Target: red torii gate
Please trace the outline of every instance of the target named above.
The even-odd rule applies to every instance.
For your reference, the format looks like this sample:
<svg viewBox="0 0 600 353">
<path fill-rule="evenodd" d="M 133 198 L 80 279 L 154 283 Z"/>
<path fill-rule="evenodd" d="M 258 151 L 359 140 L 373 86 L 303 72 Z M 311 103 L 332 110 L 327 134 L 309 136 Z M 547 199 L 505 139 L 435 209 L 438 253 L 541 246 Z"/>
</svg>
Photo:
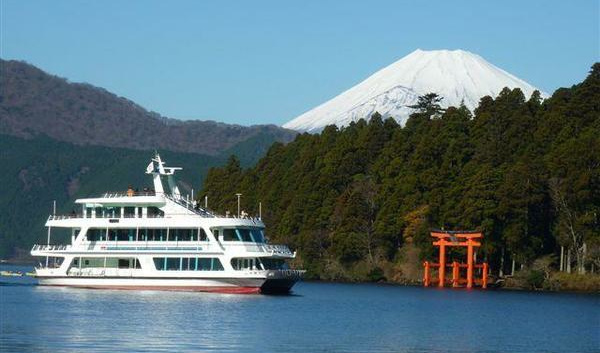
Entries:
<svg viewBox="0 0 600 353">
<path fill-rule="evenodd" d="M 482 268 L 482 276 L 481 280 L 476 280 L 483 288 L 487 288 L 487 282 L 488 264 L 484 262 L 480 265 L 474 264 L 474 248 L 481 246 L 479 239 L 483 238 L 483 233 L 476 231 L 447 231 L 437 230 L 431 232 L 431 236 L 439 240 L 433 242 L 434 245 L 439 247 L 439 263 L 431 263 L 427 261 L 424 262 L 424 286 L 431 286 L 430 271 L 431 268 L 438 268 L 438 287 L 444 287 L 446 282 L 445 277 L 446 267 L 452 267 L 452 283 L 453 287 L 457 287 L 461 285 L 460 272 L 460 268 L 467 268 L 466 288 L 472 288 L 474 283 L 473 274 L 474 268 Z M 467 247 L 467 264 L 460 264 L 455 261 L 450 265 L 446 265 L 446 247 Z"/>
</svg>

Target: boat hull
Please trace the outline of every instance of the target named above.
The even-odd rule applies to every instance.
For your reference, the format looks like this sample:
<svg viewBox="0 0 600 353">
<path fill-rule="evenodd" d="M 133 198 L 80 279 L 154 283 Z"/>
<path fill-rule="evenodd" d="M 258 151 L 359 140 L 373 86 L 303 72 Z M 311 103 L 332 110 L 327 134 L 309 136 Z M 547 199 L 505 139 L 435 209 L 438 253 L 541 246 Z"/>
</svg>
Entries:
<svg viewBox="0 0 600 353">
<path fill-rule="evenodd" d="M 69 277 L 38 277 L 38 281 L 40 285 L 49 286 L 58 286 L 99 289 L 138 290 L 186 291 L 244 294 L 256 294 L 261 292 L 261 287 L 266 279 L 258 278 L 228 279 L 195 279 L 139 278 L 113 278 L 99 277 L 95 278 Z"/>
</svg>

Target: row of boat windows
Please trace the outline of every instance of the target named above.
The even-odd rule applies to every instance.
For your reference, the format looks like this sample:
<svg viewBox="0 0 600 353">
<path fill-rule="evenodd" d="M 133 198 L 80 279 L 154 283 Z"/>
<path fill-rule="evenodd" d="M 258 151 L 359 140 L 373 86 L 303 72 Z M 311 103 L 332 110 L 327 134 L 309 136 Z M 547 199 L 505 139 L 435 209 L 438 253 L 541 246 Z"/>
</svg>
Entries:
<svg viewBox="0 0 600 353">
<path fill-rule="evenodd" d="M 143 207 L 126 206 L 124 207 L 117 206 L 113 207 L 105 206 L 107 207 L 85 207 L 85 218 L 92 218 L 93 214 L 97 218 L 141 218 L 143 215 Z M 146 207 L 146 217 L 151 218 L 164 217 L 164 212 L 157 207 L 151 206 Z"/>
<path fill-rule="evenodd" d="M 286 262 L 282 259 L 264 258 L 234 258 L 231 260 L 231 264 L 234 270 L 269 270 L 288 269 L 289 267 Z"/>
<path fill-rule="evenodd" d="M 125 229 L 89 228 L 86 234 L 87 241 L 208 241 L 207 233 L 201 228 L 153 228 Z M 262 230 L 257 228 L 247 228 L 221 229 L 213 228 L 212 231 L 218 239 L 221 234 L 223 241 L 240 241 L 247 242 L 264 243 L 264 234 Z"/>
<path fill-rule="evenodd" d="M 154 257 L 153 259 L 156 270 L 163 271 L 224 271 L 221 261 L 217 258 L 179 257 Z M 139 260 L 135 258 L 88 257 L 74 258 L 71 267 L 80 268 L 108 268 L 131 269 L 142 269 Z M 282 259 L 264 258 L 232 258 L 231 263 L 234 270 L 280 270 L 289 268 L 286 262 Z"/>
<path fill-rule="evenodd" d="M 85 268 L 114 268 L 127 269 L 131 268 L 140 269 L 141 267 L 139 261 L 135 258 L 124 258 L 96 257 L 84 258 L 75 258 L 72 263 L 72 267 Z"/>
<path fill-rule="evenodd" d="M 207 233 L 201 228 L 150 228 L 128 229 L 117 229 L 95 228 L 89 228 L 86 235 L 88 241 L 208 241 Z"/>
<path fill-rule="evenodd" d="M 264 243 L 264 234 L 262 230 L 257 228 L 256 229 L 248 228 L 237 228 L 233 229 L 211 229 L 217 238 L 218 238 L 221 233 L 222 237 L 222 241 L 240 241 L 249 242 Z"/>
<path fill-rule="evenodd" d="M 157 270 L 172 271 L 223 271 L 224 269 L 222 264 L 218 258 L 209 258 L 187 257 L 174 258 L 170 257 L 158 257 L 153 258 L 155 266 Z"/>
</svg>

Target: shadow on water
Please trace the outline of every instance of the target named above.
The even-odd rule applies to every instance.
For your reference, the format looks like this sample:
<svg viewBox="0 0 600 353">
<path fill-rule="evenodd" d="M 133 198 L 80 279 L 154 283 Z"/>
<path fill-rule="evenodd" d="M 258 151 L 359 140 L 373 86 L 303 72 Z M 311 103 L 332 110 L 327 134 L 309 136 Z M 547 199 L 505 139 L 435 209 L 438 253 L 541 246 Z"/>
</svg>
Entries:
<svg viewBox="0 0 600 353">
<path fill-rule="evenodd" d="M 15 282 L 10 282 L 0 281 L 0 286 L 12 287 L 15 286 L 24 286 L 29 287 L 38 286 L 38 284 L 37 283 Z"/>
<path fill-rule="evenodd" d="M 269 297 L 304 297 L 304 295 L 292 292 L 287 292 L 289 293 L 263 293 L 259 294 L 260 296 Z"/>
</svg>

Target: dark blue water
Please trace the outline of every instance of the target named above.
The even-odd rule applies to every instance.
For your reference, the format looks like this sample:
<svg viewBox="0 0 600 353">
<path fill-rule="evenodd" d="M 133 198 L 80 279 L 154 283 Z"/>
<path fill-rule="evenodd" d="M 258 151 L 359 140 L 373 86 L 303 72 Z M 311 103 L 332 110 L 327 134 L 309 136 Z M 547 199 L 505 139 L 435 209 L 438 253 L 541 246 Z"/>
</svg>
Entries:
<svg viewBox="0 0 600 353">
<path fill-rule="evenodd" d="M 176 292 L 88 290 L 36 286 L 33 279 L 1 277 L 0 290 L 0 352 L 137 351 L 172 352 L 471 352 L 600 352 L 600 296 L 586 295 L 490 291 L 443 290 L 382 285 L 299 283 L 291 296 L 233 295 Z"/>
</svg>

